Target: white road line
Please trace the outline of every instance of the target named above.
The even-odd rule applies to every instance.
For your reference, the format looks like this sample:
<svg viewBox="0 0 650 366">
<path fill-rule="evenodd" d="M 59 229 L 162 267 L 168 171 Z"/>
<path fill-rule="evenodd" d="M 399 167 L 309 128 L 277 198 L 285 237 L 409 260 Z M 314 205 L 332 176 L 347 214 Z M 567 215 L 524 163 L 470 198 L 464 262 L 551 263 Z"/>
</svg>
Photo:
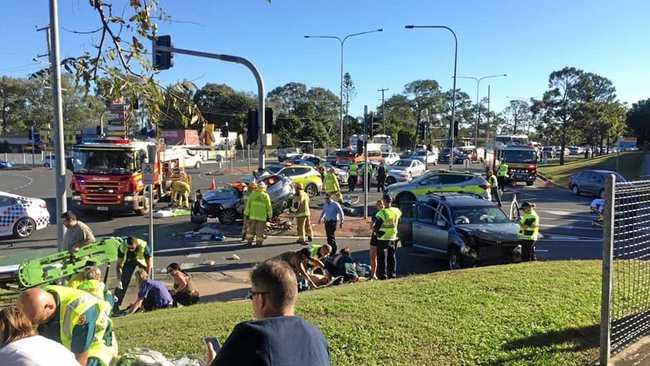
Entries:
<svg viewBox="0 0 650 366">
<path fill-rule="evenodd" d="M 33 183 L 33 179 L 32 178 L 22 174 L 19 174 L 11 172 L 6 172 L 6 174 L 15 176 L 16 177 L 23 178 L 27 180 L 27 183 L 21 186 L 15 187 L 7 190 L 10 191 L 17 192 L 29 186 Z"/>
<path fill-rule="evenodd" d="M 539 226 L 542 227 L 560 229 L 580 230 L 595 231 L 602 231 L 602 229 L 598 228 L 582 226 L 559 225 L 553 225 L 543 224 Z"/>
</svg>

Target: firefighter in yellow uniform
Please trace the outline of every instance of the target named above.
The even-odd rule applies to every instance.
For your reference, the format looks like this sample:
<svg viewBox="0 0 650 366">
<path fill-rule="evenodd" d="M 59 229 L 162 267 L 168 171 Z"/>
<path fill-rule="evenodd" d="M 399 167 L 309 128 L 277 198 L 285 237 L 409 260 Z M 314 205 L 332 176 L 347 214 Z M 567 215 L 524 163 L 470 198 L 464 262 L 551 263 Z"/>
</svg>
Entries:
<svg viewBox="0 0 650 366">
<path fill-rule="evenodd" d="M 493 200 L 491 201 L 496 200 L 498 207 L 502 207 L 501 199 L 499 191 L 499 185 L 497 177 L 494 174 L 492 170 L 488 170 L 487 176 L 487 180 L 489 187 L 490 199 Z"/>
<path fill-rule="evenodd" d="M 171 187 L 173 204 L 178 207 L 185 208 L 189 208 L 189 195 L 191 192 L 191 186 L 187 182 L 180 180 L 171 182 Z"/>
<path fill-rule="evenodd" d="M 524 241 L 522 253 L 522 260 L 527 261 L 532 261 L 536 260 L 535 247 L 536 242 L 539 236 L 539 216 L 534 210 L 535 205 L 528 202 L 523 202 L 521 209 L 525 212 L 519 218 L 519 226 L 518 239 L 519 239 Z"/>
<path fill-rule="evenodd" d="M 243 202 L 244 208 L 246 207 L 248 199 L 250 195 L 253 191 L 257 190 L 257 185 L 255 182 L 251 182 L 253 183 L 248 184 L 246 189 L 243 195 Z M 243 222 L 241 236 L 242 234 L 242 241 L 246 239 L 246 238 L 248 219 L 247 215 L 244 212 L 243 217 Z"/>
<path fill-rule="evenodd" d="M 118 356 L 118 347 L 111 319 L 101 308 L 99 300 L 85 291 L 62 286 L 47 286 L 43 288 L 32 288 L 22 293 L 17 302 L 18 308 L 30 319 L 33 324 L 38 326 L 38 331 L 40 335 L 60 343 L 71 351 L 81 366 L 109 366 Z"/>
<path fill-rule="evenodd" d="M 377 237 L 377 274 L 379 279 L 396 278 L 396 253 L 398 238 L 398 227 L 402 214 L 399 208 L 391 206 L 392 200 L 389 195 L 383 198 L 385 208 L 376 213 L 373 230 Z"/>
<path fill-rule="evenodd" d="M 333 168 L 330 168 L 325 174 L 323 183 L 325 192 L 330 195 L 331 199 L 340 203 L 342 200 L 340 185 L 337 177 Z"/>
<path fill-rule="evenodd" d="M 312 229 L 310 219 L 310 199 L 308 194 L 304 192 L 304 186 L 300 182 L 295 184 L 296 193 L 294 197 L 293 208 L 295 212 L 297 227 L 297 234 L 298 238 L 297 243 L 304 245 L 312 241 Z"/>
<path fill-rule="evenodd" d="M 266 184 L 262 182 L 258 185 L 258 189 L 250 193 L 245 207 L 244 216 L 247 217 L 247 234 L 246 238 L 249 245 L 252 245 L 254 240 L 259 247 L 263 244 L 266 227 L 266 223 L 272 218 L 273 212 L 270 198 L 266 190 Z"/>
</svg>

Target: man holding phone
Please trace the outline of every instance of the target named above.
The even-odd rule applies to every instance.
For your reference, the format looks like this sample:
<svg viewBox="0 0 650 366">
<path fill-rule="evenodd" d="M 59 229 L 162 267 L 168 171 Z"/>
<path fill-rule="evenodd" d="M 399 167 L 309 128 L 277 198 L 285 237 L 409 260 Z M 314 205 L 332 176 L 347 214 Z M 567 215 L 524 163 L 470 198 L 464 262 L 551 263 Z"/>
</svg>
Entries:
<svg viewBox="0 0 650 366">
<path fill-rule="evenodd" d="M 235 328 L 221 348 L 217 350 L 219 343 L 208 337 L 203 338 L 207 348 L 207 364 L 212 366 L 241 365 L 259 366 L 284 365 L 300 365 L 323 366 L 330 365 L 329 348 L 327 342 L 321 332 L 301 318 L 296 316 L 294 311 L 297 294 L 297 282 L 293 270 L 285 262 L 278 260 L 267 260 L 256 267 L 251 274 L 252 285 L 249 295 L 256 320 L 239 323 Z"/>
</svg>

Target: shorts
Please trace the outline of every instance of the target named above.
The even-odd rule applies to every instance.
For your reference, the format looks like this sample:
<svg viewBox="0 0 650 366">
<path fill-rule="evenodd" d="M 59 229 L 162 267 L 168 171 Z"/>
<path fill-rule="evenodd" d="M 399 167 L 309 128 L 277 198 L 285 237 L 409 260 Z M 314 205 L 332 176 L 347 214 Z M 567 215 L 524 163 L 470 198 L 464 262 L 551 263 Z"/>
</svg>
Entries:
<svg viewBox="0 0 650 366">
<path fill-rule="evenodd" d="M 378 245 L 378 240 L 376 235 L 372 235 L 370 239 L 370 246 L 373 247 L 377 247 Z"/>
</svg>

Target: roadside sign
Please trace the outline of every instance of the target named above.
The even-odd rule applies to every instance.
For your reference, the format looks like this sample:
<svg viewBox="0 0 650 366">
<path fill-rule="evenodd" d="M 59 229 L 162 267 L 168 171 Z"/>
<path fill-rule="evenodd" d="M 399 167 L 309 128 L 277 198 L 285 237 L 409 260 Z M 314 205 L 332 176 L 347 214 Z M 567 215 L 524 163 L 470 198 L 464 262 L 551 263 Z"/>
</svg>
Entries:
<svg viewBox="0 0 650 366">
<path fill-rule="evenodd" d="M 150 185 L 154 183 L 154 171 L 153 164 L 151 163 L 144 163 L 143 166 L 143 184 L 148 185 Z"/>
</svg>

